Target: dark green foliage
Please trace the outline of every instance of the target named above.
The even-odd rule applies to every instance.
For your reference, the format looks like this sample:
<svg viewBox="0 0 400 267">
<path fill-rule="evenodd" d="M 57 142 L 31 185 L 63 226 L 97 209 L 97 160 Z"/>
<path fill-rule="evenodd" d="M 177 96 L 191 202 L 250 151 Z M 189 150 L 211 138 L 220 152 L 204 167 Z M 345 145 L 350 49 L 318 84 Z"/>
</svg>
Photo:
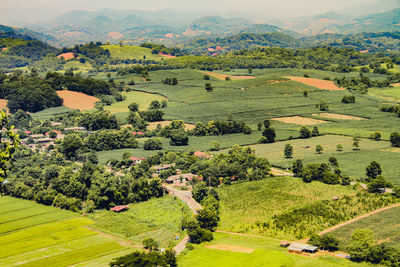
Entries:
<svg viewBox="0 0 400 267">
<path fill-rule="evenodd" d="M 266 139 L 266 143 L 273 143 L 275 142 L 276 134 L 274 129 L 269 127 L 264 129 L 262 134 Z"/>
<path fill-rule="evenodd" d="M 146 140 L 143 145 L 143 149 L 146 150 L 161 150 L 162 148 L 162 143 L 160 139 L 158 138 L 153 138 Z"/>
<path fill-rule="evenodd" d="M 370 181 L 368 184 L 368 191 L 372 193 L 380 193 L 382 189 L 392 187 L 391 183 L 387 181 L 384 177 L 380 176 L 378 176 L 378 177 L 371 180 Z"/>
<path fill-rule="evenodd" d="M 83 144 L 82 141 L 81 137 L 77 134 L 70 134 L 65 136 L 61 144 L 63 154 L 65 155 L 67 159 L 70 159 L 78 157 L 77 156 L 78 150 L 81 149 Z"/>
<path fill-rule="evenodd" d="M 152 238 L 146 238 L 148 239 L 144 239 L 142 242 L 144 248 L 150 250 L 150 252 L 153 251 L 158 251 L 159 249 L 159 242 L 158 242 Z"/>
<path fill-rule="evenodd" d="M 392 147 L 400 147 L 400 134 L 397 132 L 395 132 L 390 135 L 390 140 Z"/>
<path fill-rule="evenodd" d="M 78 125 L 84 127 L 88 130 L 95 131 L 93 130 L 112 129 L 118 129 L 119 125 L 117 120 L 115 116 L 108 111 L 103 111 L 99 110 L 94 112 L 88 113 L 83 113 L 81 117 L 78 122 Z"/>
<path fill-rule="evenodd" d="M 367 166 L 366 171 L 366 176 L 367 176 L 369 180 L 374 179 L 381 175 L 382 174 L 382 170 L 380 164 L 375 161 L 373 161 Z"/>
<path fill-rule="evenodd" d="M 345 104 L 355 103 L 355 96 L 353 95 L 347 95 L 343 96 L 343 97 L 341 102 Z"/>
<path fill-rule="evenodd" d="M 302 160 L 298 159 L 299 160 L 294 161 L 292 167 L 292 169 L 291 169 L 295 177 L 301 177 L 303 176 L 304 168 Z"/>
<path fill-rule="evenodd" d="M 379 132 L 373 132 L 375 133 L 371 133 L 369 139 L 376 141 L 380 141 L 381 139 L 381 133 Z"/>
<path fill-rule="evenodd" d="M 173 267 L 177 266 L 176 263 L 175 254 L 171 250 L 167 250 L 165 253 L 153 252 L 145 252 L 135 251 L 130 254 L 114 259 L 110 264 L 111 267 L 156 267 L 154 266 L 161 267 Z"/>
<path fill-rule="evenodd" d="M 319 130 L 317 126 L 314 126 L 314 127 L 312 131 L 312 136 L 315 137 L 320 135 Z"/>
<path fill-rule="evenodd" d="M 305 138 L 310 138 L 312 136 L 312 132 L 306 127 L 302 127 L 300 130 L 300 138 L 307 139 Z"/>
<path fill-rule="evenodd" d="M 331 234 L 327 234 L 320 236 L 315 234 L 311 236 L 308 242 L 310 244 L 318 247 L 319 249 L 331 251 L 337 251 L 338 249 L 339 244 L 339 240 L 334 236 Z"/>
<path fill-rule="evenodd" d="M 213 88 L 210 83 L 206 83 L 205 86 L 205 90 L 208 92 L 212 92 L 213 90 Z"/>
<path fill-rule="evenodd" d="M 201 203 L 206 196 L 208 195 L 208 191 L 209 191 L 206 185 L 206 183 L 202 182 L 201 182 L 197 184 L 196 185 L 193 189 L 192 194 L 193 198 L 199 203 Z"/>
<path fill-rule="evenodd" d="M 193 130 L 193 135 L 197 136 L 216 135 L 221 135 L 239 133 L 247 133 L 247 134 L 251 133 L 251 129 L 243 122 L 235 121 L 222 121 L 216 120 L 218 121 L 210 121 L 206 124 L 201 123 L 203 122 L 198 122 L 195 124 L 195 128 Z"/>
<path fill-rule="evenodd" d="M 201 209 L 203 210 L 199 210 L 197 215 L 195 217 L 200 227 L 200 228 L 212 231 L 217 227 L 218 221 L 219 220 L 218 216 L 216 212 L 209 209 Z"/>
<path fill-rule="evenodd" d="M 189 139 L 188 135 L 185 131 L 179 130 L 175 130 L 170 133 L 170 144 L 173 146 L 184 146 L 188 145 L 189 141 Z"/>
<path fill-rule="evenodd" d="M 143 111 L 139 112 L 140 117 L 144 119 L 144 120 L 149 122 L 162 121 L 163 119 L 164 112 L 158 109 L 150 109 L 152 110 Z"/>
<path fill-rule="evenodd" d="M 162 80 L 163 85 L 164 84 L 171 85 L 177 85 L 178 83 L 178 79 L 176 78 L 166 78 Z"/>
<path fill-rule="evenodd" d="M 128 148 L 134 148 L 138 147 L 138 143 L 136 139 L 132 134 L 130 130 L 126 129 L 120 130 L 105 130 L 99 131 L 94 134 L 89 135 L 84 141 L 84 147 L 89 150 L 102 151 L 119 149 Z"/>
<path fill-rule="evenodd" d="M 9 120 L 10 124 L 15 126 L 15 128 L 24 129 L 30 128 L 33 119 L 32 118 L 29 113 L 27 113 L 21 110 L 18 110 L 17 112 L 10 116 Z"/>
<path fill-rule="evenodd" d="M 284 150 L 284 154 L 285 158 L 292 158 L 293 156 L 293 148 L 290 144 L 286 144 Z"/>
</svg>

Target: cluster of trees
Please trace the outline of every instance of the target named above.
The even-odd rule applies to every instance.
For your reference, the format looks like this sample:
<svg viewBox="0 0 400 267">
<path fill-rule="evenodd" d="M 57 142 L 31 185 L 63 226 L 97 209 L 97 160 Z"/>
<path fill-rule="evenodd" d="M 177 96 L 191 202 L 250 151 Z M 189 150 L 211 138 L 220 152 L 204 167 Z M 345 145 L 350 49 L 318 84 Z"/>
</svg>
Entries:
<svg viewBox="0 0 400 267">
<path fill-rule="evenodd" d="M 179 48 L 173 47 L 165 47 L 167 46 L 160 44 L 148 43 L 144 43 L 139 46 L 147 48 L 152 49 L 152 54 L 158 54 L 160 53 L 175 56 L 183 56 L 184 54 Z"/>
<path fill-rule="evenodd" d="M 127 119 L 128 123 L 132 125 L 135 129 L 141 130 L 145 130 L 147 126 L 147 122 L 149 122 L 162 121 L 164 113 L 161 109 L 162 108 L 166 108 L 167 106 L 167 102 L 165 101 L 160 102 L 156 100 L 150 103 L 148 110 L 144 111 L 139 111 L 139 105 L 136 103 L 131 103 L 128 107 L 130 111 L 130 112 Z"/>
<path fill-rule="evenodd" d="M 127 148 L 138 148 L 138 142 L 129 129 L 123 129 L 121 130 L 105 130 L 99 131 L 94 134 L 89 135 L 88 137 L 84 139 L 83 144 L 83 148 L 87 150 L 103 151 Z"/>
<path fill-rule="evenodd" d="M 119 123 L 115 115 L 108 111 L 102 110 L 96 110 L 96 111 L 88 113 L 80 113 L 78 117 L 77 116 L 77 121 L 79 126 L 84 127 L 88 130 L 93 131 L 107 129 L 119 129 Z"/>
<path fill-rule="evenodd" d="M 92 60 L 97 64 L 101 66 L 107 63 L 107 61 L 110 57 L 110 53 L 108 49 L 105 49 L 101 47 L 102 43 L 100 42 L 91 42 L 88 44 L 75 45 L 74 48 L 63 48 L 60 54 L 63 53 L 72 52 L 75 54 L 79 54 L 83 55 Z"/>
<path fill-rule="evenodd" d="M 359 262 L 367 262 L 375 264 L 380 264 L 386 266 L 400 266 L 400 250 L 396 248 L 388 246 L 384 243 L 378 244 L 375 239 L 373 232 L 367 229 L 356 229 L 352 234 L 349 245 L 347 246 L 346 251 L 349 252 L 352 261 Z"/>
<path fill-rule="evenodd" d="M 210 188 L 203 182 L 196 185 L 193 189 L 193 197 L 197 202 L 202 204 L 203 209 L 198 211 L 198 213 L 194 218 L 184 218 L 181 225 L 182 229 L 187 229 L 191 244 L 192 243 L 199 244 L 203 242 L 210 241 L 213 239 L 212 233 L 218 225 L 219 217 L 219 198 L 217 193 L 214 189 Z"/>
<path fill-rule="evenodd" d="M 361 73 L 359 78 L 355 77 L 351 77 L 335 78 L 334 81 L 339 87 L 341 87 L 352 90 L 358 91 L 362 93 L 366 93 L 368 92 L 368 88 L 377 87 L 381 88 L 388 87 L 390 86 L 391 82 L 389 79 L 381 80 L 372 80 L 368 77 L 364 75 Z"/>
<path fill-rule="evenodd" d="M 147 252 L 143 251 L 135 251 L 127 255 L 119 257 L 113 260 L 110 264 L 111 267 L 133 266 L 142 267 L 154 266 L 167 267 L 176 267 L 177 265 L 175 253 L 172 249 L 169 249 L 164 252 L 154 251 Z"/>
<path fill-rule="evenodd" d="M 194 128 L 192 132 L 194 136 L 219 135 L 232 134 L 237 133 L 241 133 L 250 134 L 251 130 L 249 126 L 247 126 L 244 122 L 232 120 L 228 121 L 222 121 L 219 120 L 215 121 L 210 121 L 206 124 L 199 122 L 196 123 Z"/>
<path fill-rule="evenodd" d="M 299 130 L 300 135 L 299 137 L 303 139 L 307 139 L 313 137 L 319 136 L 320 135 L 319 130 L 317 126 L 314 126 L 312 130 L 306 127 L 301 127 L 300 132 Z"/>
<path fill-rule="evenodd" d="M 303 179 L 303 181 L 309 183 L 313 181 L 319 181 L 328 184 L 335 184 L 350 185 L 350 177 L 341 174 L 341 170 L 339 168 L 339 164 L 336 158 L 332 157 L 329 160 L 328 164 L 324 163 L 319 164 L 315 163 L 311 163 L 304 166 L 302 160 L 298 160 L 294 161 L 292 167 L 292 171 L 295 177 L 299 177 Z"/>
<path fill-rule="evenodd" d="M 5 52 L 8 55 L 15 56 L 23 58 L 28 59 L 29 62 L 36 61 L 40 60 L 50 54 L 56 54 L 58 51 L 58 49 L 43 42 L 36 40 L 7 39 L 9 40 L 5 43 L 8 48 Z M 1 42 L 4 43 L 4 41 Z"/>
<path fill-rule="evenodd" d="M 168 77 L 162 80 L 163 85 L 164 84 L 171 85 L 177 85 L 178 83 L 178 79 L 176 77 L 170 78 Z"/>
<path fill-rule="evenodd" d="M 63 157 L 60 153 L 55 151 L 50 154 L 35 154 L 28 148 L 22 147 L 15 154 L 15 167 L 8 178 L 9 182 L 3 186 L 3 192 L 12 196 L 36 201 L 46 205 L 53 205 L 62 208 L 76 211 L 83 210 L 89 212 L 96 208 L 101 209 L 106 209 L 115 205 L 122 205 L 141 201 L 145 201 L 153 197 L 161 197 L 165 193 L 160 180 L 156 179 L 146 179 L 139 175 L 128 174 L 125 176 L 118 176 L 105 172 L 103 167 L 96 165 L 96 157 L 88 157 L 82 167 L 77 166 L 72 163 L 65 161 Z"/>
<path fill-rule="evenodd" d="M 22 75 L 22 71 L 15 71 L 12 75 L 8 76 L 3 73 L 0 73 L 0 98 L 4 98 L 8 100 L 8 107 L 12 113 L 22 110 L 32 112 L 36 112 L 47 108 L 60 106 L 63 104 L 63 100 L 58 96 L 53 88 L 43 79 L 38 76 L 37 72 L 33 71 L 30 75 Z"/>
<path fill-rule="evenodd" d="M 320 235 L 315 234 L 311 236 L 308 242 L 310 244 L 318 247 L 319 249 L 331 251 L 337 251 L 339 248 L 339 241 L 335 236 L 331 234 L 328 234 Z"/>
</svg>

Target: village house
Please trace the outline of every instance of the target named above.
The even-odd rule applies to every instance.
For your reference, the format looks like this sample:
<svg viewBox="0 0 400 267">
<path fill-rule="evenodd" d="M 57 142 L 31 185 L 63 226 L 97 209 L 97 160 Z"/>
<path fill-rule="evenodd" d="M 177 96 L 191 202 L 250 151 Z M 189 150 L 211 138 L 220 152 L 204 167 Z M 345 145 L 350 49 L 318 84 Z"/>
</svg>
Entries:
<svg viewBox="0 0 400 267">
<path fill-rule="evenodd" d="M 171 176 L 166 179 L 166 182 L 169 184 L 174 184 L 183 185 L 187 182 L 189 182 L 196 178 L 200 179 L 198 180 L 203 180 L 197 175 L 195 175 L 191 173 L 187 173 L 185 174 L 179 174 Z"/>
<path fill-rule="evenodd" d="M 132 164 L 134 165 L 139 164 L 144 160 L 147 158 L 139 158 L 132 156 L 131 158 L 130 156 L 130 161 L 131 159 L 133 163 Z"/>
<path fill-rule="evenodd" d="M 117 212 L 121 212 L 129 209 L 129 207 L 125 205 L 120 205 L 122 206 L 116 206 L 112 208 L 109 209 L 112 211 Z"/>
<path fill-rule="evenodd" d="M 175 167 L 175 163 L 170 164 L 158 165 L 151 168 L 152 169 L 158 174 L 162 171 L 167 170 L 173 167 Z"/>
<path fill-rule="evenodd" d="M 66 131 L 72 131 L 81 132 L 85 132 L 86 130 L 86 128 L 84 127 L 71 127 L 63 129 Z"/>
</svg>

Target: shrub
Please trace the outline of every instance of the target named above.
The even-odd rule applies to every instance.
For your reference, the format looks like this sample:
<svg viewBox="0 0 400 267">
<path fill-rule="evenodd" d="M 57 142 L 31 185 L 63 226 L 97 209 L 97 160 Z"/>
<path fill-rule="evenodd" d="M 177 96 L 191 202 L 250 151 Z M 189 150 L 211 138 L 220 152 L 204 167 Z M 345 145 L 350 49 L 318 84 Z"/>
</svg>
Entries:
<svg viewBox="0 0 400 267">
<path fill-rule="evenodd" d="M 152 138 L 154 139 L 149 139 L 144 142 L 143 147 L 144 150 L 161 150 L 162 148 L 162 143 L 161 139 L 157 138 Z"/>
<path fill-rule="evenodd" d="M 310 138 L 312 136 L 312 132 L 306 127 L 302 127 L 300 130 L 300 138 L 307 139 L 305 138 Z"/>
<path fill-rule="evenodd" d="M 375 133 L 371 133 L 369 139 L 376 141 L 380 141 L 381 139 L 381 133 L 379 132 L 373 132 Z"/>
<path fill-rule="evenodd" d="M 347 95 L 343 96 L 343 97 L 341 102 L 345 104 L 354 103 L 355 103 L 355 96 L 353 95 Z"/>
</svg>

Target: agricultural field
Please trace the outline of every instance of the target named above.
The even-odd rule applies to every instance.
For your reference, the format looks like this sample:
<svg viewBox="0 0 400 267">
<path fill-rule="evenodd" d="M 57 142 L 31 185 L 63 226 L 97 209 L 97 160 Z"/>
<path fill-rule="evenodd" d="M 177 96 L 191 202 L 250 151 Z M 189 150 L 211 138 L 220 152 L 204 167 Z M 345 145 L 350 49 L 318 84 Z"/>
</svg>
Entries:
<svg viewBox="0 0 400 267">
<path fill-rule="evenodd" d="M 323 136 L 315 137 L 308 139 L 298 139 L 268 144 L 259 144 L 251 146 L 255 151 L 257 156 L 266 158 L 270 161 L 272 165 L 285 169 L 290 168 L 294 160 L 298 159 L 302 159 L 305 164 L 310 163 L 317 163 L 328 162 L 329 157 L 334 157 L 338 159 L 339 166 L 343 173 L 358 178 L 365 178 L 365 169 L 370 162 L 377 161 L 381 164 L 383 171 L 383 175 L 394 182 L 400 185 L 400 181 L 395 167 L 398 160 L 398 155 L 400 151 L 391 148 L 390 142 L 384 141 L 373 141 L 369 139 L 361 139 L 359 143 L 360 145 L 360 150 L 353 150 L 353 141 L 352 137 L 333 135 L 325 135 Z M 284 148 L 287 143 L 293 146 L 293 158 L 288 159 L 284 157 Z M 317 145 L 322 145 L 323 149 L 322 154 L 316 154 L 315 149 Z M 343 151 L 337 151 L 337 145 L 343 146 Z"/>
<path fill-rule="evenodd" d="M 168 195 L 158 199 L 152 199 L 146 202 L 129 205 L 129 210 L 122 213 L 115 213 L 111 211 L 104 210 L 93 213 L 89 217 L 96 222 L 91 227 L 116 236 L 139 243 L 146 238 L 153 238 L 159 241 L 161 246 L 165 248 L 172 247 L 177 244 L 180 240 L 176 240 L 175 237 L 183 238 L 183 233 L 180 228 L 182 218 L 186 215 L 190 215 L 190 211 L 180 200 Z"/>
<path fill-rule="evenodd" d="M 147 60 L 151 60 L 160 61 L 163 57 L 163 56 L 156 54 L 151 54 L 152 50 L 151 49 L 142 47 L 125 45 L 121 47 L 120 45 L 103 45 L 102 48 L 107 49 L 111 52 L 111 57 L 121 59 L 135 59 L 139 60 L 139 59 L 143 60 L 145 56 L 146 61 Z"/>
<path fill-rule="evenodd" d="M 288 177 L 274 177 L 276 178 L 267 179 L 260 181 L 246 182 L 222 187 L 218 189 L 220 197 L 221 211 L 220 215 L 221 219 L 218 229 L 226 231 L 244 233 L 261 234 L 257 226 L 256 228 L 256 223 L 267 221 L 275 215 L 321 200 L 330 200 L 335 196 L 339 197 L 356 194 L 359 191 L 352 186 L 328 185 L 318 182 L 314 182 L 309 184 L 303 183 L 301 179 Z"/>
<path fill-rule="evenodd" d="M 373 232 L 378 243 L 386 243 L 391 246 L 395 247 L 400 248 L 400 207 L 396 207 L 372 215 L 368 217 L 359 220 L 350 224 L 344 226 L 333 231 L 332 234 L 339 238 L 341 242 L 341 247 L 345 248 L 349 243 L 352 232 L 356 229 L 369 229 Z"/>
<path fill-rule="evenodd" d="M 42 111 L 34 113 L 31 113 L 31 116 L 36 119 L 44 121 L 54 117 L 55 115 L 65 113 L 73 110 L 69 108 L 64 106 L 59 106 L 61 107 L 58 107 L 46 109 Z"/>
<path fill-rule="evenodd" d="M 94 96 L 90 96 L 83 93 L 65 90 L 61 90 L 63 91 L 57 91 L 57 95 L 64 100 L 63 105 L 64 106 L 71 109 L 77 109 L 81 110 L 81 111 L 94 109 L 95 105 L 95 103 L 100 100 Z"/>
<path fill-rule="evenodd" d="M 134 91 L 130 91 L 132 92 L 122 92 L 122 95 L 126 97 L 126 100 L 120 102 L 116 102 L 109 106 L 107 106 L 103 107 L 113 113 L 123 113 L 127 116 L 129 112 L 128 106 L 133 102 L 134 102 L 140 105 L 139 106 L 140 110 L 147 110 L 148 107 L 152 101 L 156 100 L 162 102 L 160 101 L 166 100 L 166 98 L 158 94 L 152 94 L 144 92 Z"/>
<path fill-rule="evenodd" d="M 87 228 L 93 221 L 76 213 L 47 206 L 40 205 L 30 201 L 6 197 L 0 197 L 0 243 L 5 249 L 0 252 L 0 266 L 69 266 L 75 264 L 84 264 L 80 266 L 91 266 L 84 263 L 98 261 L 99 265 L 95 266 L 108 266 L 104 259 L 111 259 L 122 254 L 128 253 L 131 249 L 118 243 L 115 239 L 101 235 Z"/>
<path fill-rule="evenodd" d="M 364 264 L 359 264 L 323 253 L 317 253 L 317 255 L 310 257 L 296 255 L 287 252 L 287 249 L 279 247 L 279 240 L 252 236 L 239 235 L 223 233 L 214 233 L 214 240 L 211 242 L 207 242 L 199 245 L 195 245 L 195 249 L 182 254 L 178 256 L 178 265 L 183 267 L 196 266 L 217 266 L 221 267 L 240 266 L 259 266 L 278 267 L 282 266 L 299 267 L 317 267 L 322 266 L 326 267 L 343 266 L 369 266 Z"/>
</svg>

